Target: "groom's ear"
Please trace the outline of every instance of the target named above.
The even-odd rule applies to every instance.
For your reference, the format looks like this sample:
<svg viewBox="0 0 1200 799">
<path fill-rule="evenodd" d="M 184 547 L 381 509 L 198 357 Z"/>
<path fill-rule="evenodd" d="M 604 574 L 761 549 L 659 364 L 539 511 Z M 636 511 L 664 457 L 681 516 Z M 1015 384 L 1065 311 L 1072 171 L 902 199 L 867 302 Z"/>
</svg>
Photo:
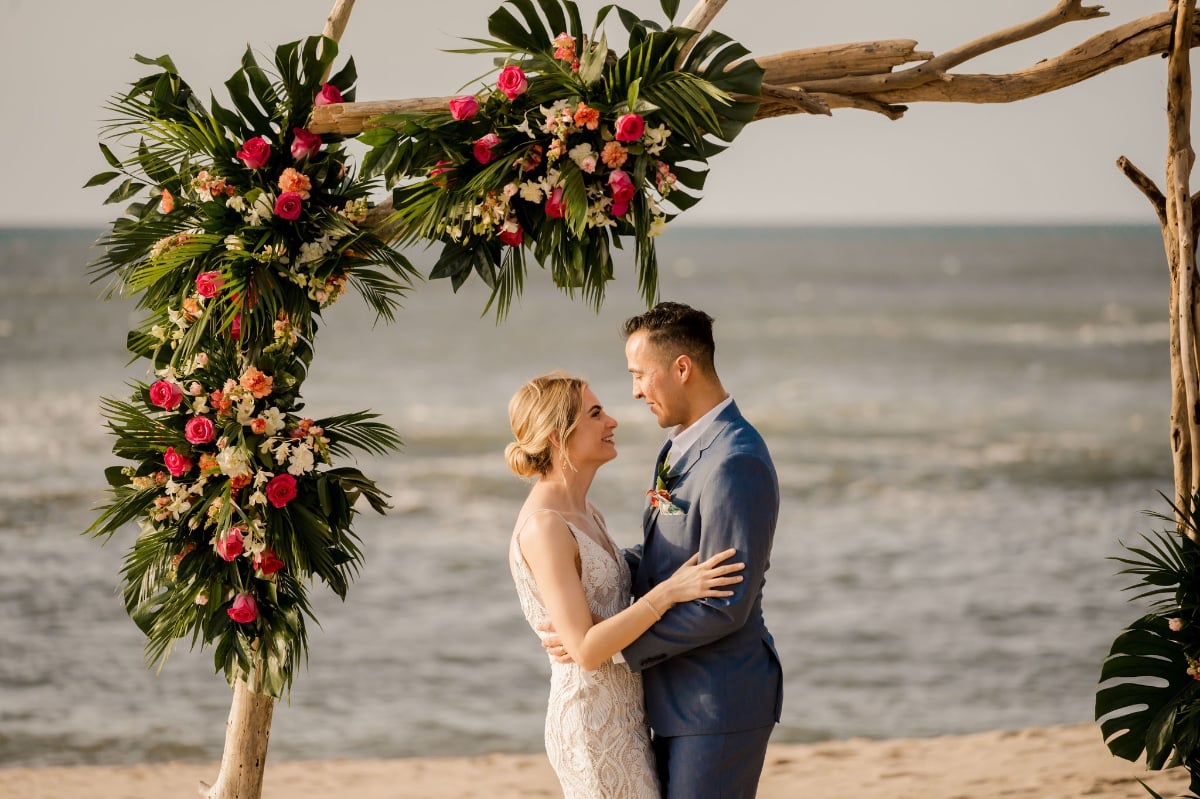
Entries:
<svg viewBox="0 0 1200 799">
<path fill-rule="evenodd" d="M 694 370 L 694 366 L 689 356 L 685 354 L 677 356 L 672 366 L 673 370 L 681 382 L 686 382 L 690 377 Z"/>
</svg>

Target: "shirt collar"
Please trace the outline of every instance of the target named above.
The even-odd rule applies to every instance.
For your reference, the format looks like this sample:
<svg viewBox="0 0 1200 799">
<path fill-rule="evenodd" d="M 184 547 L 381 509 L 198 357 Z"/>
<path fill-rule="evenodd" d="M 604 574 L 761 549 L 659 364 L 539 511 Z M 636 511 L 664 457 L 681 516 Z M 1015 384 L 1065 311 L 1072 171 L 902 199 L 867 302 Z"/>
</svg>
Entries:
<svg viewBox="0 0 1200 799">
<path fill-rule="evenodd" d="M 733 402 L 732 396 L 730 395 L 689 426 L 685 428 L 675 428 L 669 436 L 672 445 L 668 457 L 671 464 L 679 463 L 681 459 L 692 446 L 701 438 L 703 434 L 721 412 Z"/>
</svg>

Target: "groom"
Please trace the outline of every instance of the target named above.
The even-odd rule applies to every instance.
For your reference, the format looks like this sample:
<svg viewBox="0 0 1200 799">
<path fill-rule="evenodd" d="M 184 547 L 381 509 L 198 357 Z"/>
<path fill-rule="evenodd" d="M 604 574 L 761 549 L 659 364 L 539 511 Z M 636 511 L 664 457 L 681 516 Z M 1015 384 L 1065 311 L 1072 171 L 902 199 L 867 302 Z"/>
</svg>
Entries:
<svg viewBox="0 0 1200 799">
<path fill-rule="evenodd" d="M 625 552 L 633 574 L 633 594 L 639 598 L 698 551 L 702 560 L 731 546 L 738 551 L 733 560 L 746 563 L 743 582 L 732 587 L 734 596 L 699 600 L 677 606 L 621 653 L 632 670 L 643 673 L 646 707 L 663 794 L 667 799 L 754 798 L 769 737 L 781 714 L 782 668 L 761 610 L 762 591 L 779 509 L 778 481 L 767 447 L 722 386 L 714 367 L 713 318 L 684 304 L 665 302 L 625 322 L 626 356 L 635 398 L 644 400 L 670 437 L 656 464 L 655 488 L 662 488 L 644 514 L 644 544 Z"/>
</svg>

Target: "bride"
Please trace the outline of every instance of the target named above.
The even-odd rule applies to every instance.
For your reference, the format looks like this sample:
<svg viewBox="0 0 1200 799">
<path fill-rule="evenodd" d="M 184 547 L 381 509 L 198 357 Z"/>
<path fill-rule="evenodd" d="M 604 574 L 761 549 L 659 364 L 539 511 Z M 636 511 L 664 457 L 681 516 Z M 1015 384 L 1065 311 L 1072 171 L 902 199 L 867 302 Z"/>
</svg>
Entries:
<svg viewBox="0 0 1200 799">
<path fill-rule="evenodd" d="M 546 751 L 567 799 L 657 799 L 660 795 L 644 715 L 641 677 L 612 658 L 678 603 L 733 594 L 722 587 L 740 582 L 743 564 L 723 563 L 735 553 L 731 548 L 699 564 L 697 554 L 631 606 L 630 569 L 606 529 L 602 515 L 586 496 L 597 469 L 617 456 L 612 434 L 617 426 L 585 382 L 559 371 L 533 379 L 516 392 L 509 405 L 509 416 L 515 440 L 506 447 L 506 462 L 515 474 L 535 480 L 516 522 L 510 545 L 510 566 L 525 617 L 535 631 L 551 624 L 574 662 L 562 663 L 551 656 L 551 687 L 545 726 Z"/>
</svg>

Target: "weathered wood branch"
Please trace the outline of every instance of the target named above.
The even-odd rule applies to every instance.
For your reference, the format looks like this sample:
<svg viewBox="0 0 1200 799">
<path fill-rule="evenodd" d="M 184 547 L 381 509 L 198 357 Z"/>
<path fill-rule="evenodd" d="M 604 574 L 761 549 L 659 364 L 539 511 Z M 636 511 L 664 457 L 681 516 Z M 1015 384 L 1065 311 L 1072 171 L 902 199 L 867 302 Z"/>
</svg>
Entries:
<svg viewBox="0 0 1200 799">
<path fill-rule="evenodd" d="M 349 20 L 355 0 L 335 0 L 335 4 L 325 23 L 322 35 L 335 41 L 340 41 Z M 322 76 L 322 81 L 328 80 L 332 67 L 332 62 L 325 70 Z"/>
<path fill-rule="evenodd" d="M 903 104 L 920 102 L 1008 103 L 1030 98 L 1076 84 L 1114 68 L 1151 56 L 1167 53 L 1171 46 L 1172 15 L 1167 11 L 1138 19 L 1096 36 L 1057 56 L 1040 62 L 1026 69 L 1006 74 L 942 74 L 939 79 L 909 88 L 861 95 L 815 92 L 830 108 L 863 108 L 862 99 L 867 98 L 891 109 Z M 763 101 L 758 113 L 760 119 L 802 112 L 798 108 L 775 101 Z M 801 80 L 797 86 L 810 89 L 814 84 Z"/>
<path fill-rule="evenodd" d="M 1166 199 L 1164 194 L 1152 180 L 1126 157 L 1121 155 L 1116 162 L 1117 166 L 1136 187 L 1144 194 L 1151 204 L 1159 218 L 1162 225 L 1167 225 L 1166 204 Z"/>
<path fill-rule="evenodd" d="M 956 61 L 998 47 L 1001 38 L 1015 39 L 1017 29 L 1025 32 L 1066 21 L 1103 15 L 1102 11 L 1072 2 L 1060 2 L 1056 12 L 952 50 L 933 73 L 920 73 L 926 82 L 901 88 L 874 89 L 858 93 L 848 91 L 844 81 L 911 73 L 940 58 L 916 50 L 916 43 L 909 40 L 889 40 L 797 50 L 756 59 L 765 69 L 764 81 L 773 92 L 764 96 L 756 120 L 798 113 L 825 113 L 825 109 L 853 108 L 874 111 L 895 119 L 903 114 L 907 103 L 929 102 L 1006 103 L 1022 100 L 1075 84 L 1122 65 L 1170 51 L 1173 16 L 1169 11 L 1148 15 L 1091 38 L 1071 50 L 1020 71 L 1007 74 L 951 74 L 941 71 Z M 314 110 L 309 129 L 316 133 L 358 134 L 370 126 L 371 118 L 401 112 L 426 112 L 445 109 L 449 96 L 318 106 Z M 925 64 L 901 73 L 890 72 L 895 66 L 926 58 Z M 804 92 L 806 96 L 780 97 L 779 89 Z M 835 91 L 819 88 L 831 85 L 843 87 Z"/>
<path fill-rule="evenodd" d="M 846 43 L 801 49 L 754 58 L 765 71 L 771 82 L 779 85 L 808 84 L 818 80 L 885 73 L 902 64 L 930 60 L 934 53 L 916 50 L 917 41 L 908 39 Z"/>
<path fill-rule="evenodd" d="M 700 36 L 727 2 L 727 0 L 698 0 L 696 5 L 680 24 L 682 28 L 697 31 L 687 42 L 681 50 L 676 62 L 676 69 L 682 64 Z"/>
<path fill-rule="evenodd" d="M 918 66 L 898 72 L 822 80 L 806 84 L 808 90 L 845 94 L 869 94 L 910 88 L 941 78 L 946 71 L 976 57 L 1014 43 L 1034 37 L 1067 23 L 1107 15 L 1101 7 L 1084 7 L 1079 0 L 1061 0 L 1055 9 L 1030 21 L 990 34 L 931 58 Z"/>
</svg>

